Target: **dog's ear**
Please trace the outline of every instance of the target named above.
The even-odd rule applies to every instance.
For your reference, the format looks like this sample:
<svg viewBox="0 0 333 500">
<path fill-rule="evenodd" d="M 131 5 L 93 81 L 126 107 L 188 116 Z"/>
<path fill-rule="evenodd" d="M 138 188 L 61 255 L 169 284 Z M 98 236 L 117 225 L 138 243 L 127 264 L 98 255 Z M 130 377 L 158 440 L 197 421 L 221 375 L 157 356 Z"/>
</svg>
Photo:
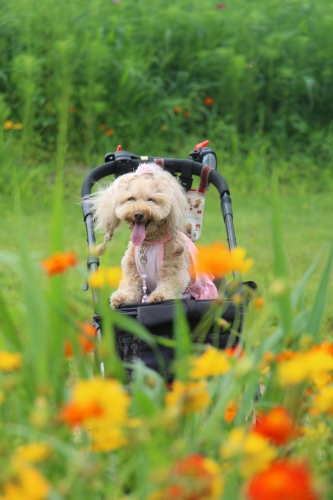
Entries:
<svg viewBox="0 0 333 500">
<path fill-rule="evenodd" d="M 100 188 L 92 195 L 91 200 L 94 212 L 94 221 L 96 225 L 96 229 L 101 229 L 103 230 L 112 237 L 115 228 L 119 226 L 120 221 L 116 215 L 115 209 L 116 207 L 116 188 L 118 183 L 117 180 L 108 186 Z"/>
</svg>

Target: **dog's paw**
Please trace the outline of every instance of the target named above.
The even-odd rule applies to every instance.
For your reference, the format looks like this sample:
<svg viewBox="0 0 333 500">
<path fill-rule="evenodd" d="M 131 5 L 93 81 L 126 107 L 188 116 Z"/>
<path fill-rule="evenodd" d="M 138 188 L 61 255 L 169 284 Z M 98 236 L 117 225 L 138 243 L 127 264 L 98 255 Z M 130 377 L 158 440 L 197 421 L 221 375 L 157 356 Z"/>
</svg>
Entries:
<svg viewBox="0 0 333 500">
<path fill-rule="evenodd" d="M 124 293 L 120 291 L 117 291 L 113 293 L 110 298 L 110 305 L 113 309 L 117 309 L 122 304 L 129 302 L 127 297 Z"/>
<path fill-rule="evenodd" d="M 163 293 L 156 291 L 152 293 L 151 293 L 149 297 L 149 302 L 154 303 L 162 302 L 163 301 L 167 300 L 167 299 Z"/>
</svg>

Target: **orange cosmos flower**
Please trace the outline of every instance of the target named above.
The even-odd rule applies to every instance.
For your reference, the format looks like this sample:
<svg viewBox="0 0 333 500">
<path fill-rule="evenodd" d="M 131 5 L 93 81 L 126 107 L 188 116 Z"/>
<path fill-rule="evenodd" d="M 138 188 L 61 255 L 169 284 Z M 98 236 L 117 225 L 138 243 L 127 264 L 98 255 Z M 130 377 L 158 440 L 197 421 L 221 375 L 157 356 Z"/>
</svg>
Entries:
<svg viewBox="0 0 333 500">
<path fill-rule="evenodd" d="M 247 487 L 246 496 L 250 500 L 319 500 L 319 497 L 314 488 L 311 474 L 306 464 L 285 460 L 274 461 L 267 469 L 255 475 L 249 483 Z"/>
<path fill-rule="evenodd" d="M 99 127 L 100 130 L 103 131 L 107 129 L 107 125 L 105 124 L 100 124 Z"/>
<path fill-rule="evenodd" d="M 110 137 L 114 135 L 114 130 L 112 129 L 107 129 L 105 133 L 106 133 L 106 135 Z"/>
<path fill-rule="evenodd" d="M 239 359 L 240 358 L 244 355 L 244 350 L 238 345 L 234 346 L 236 347 L 229 347 L 224 350 L 225 354 L 230 357 L 233 358 Z"/>
<path fill-rule="evenodd" d="M 47 274 L 48 278 L 56 274 L 61 274 L 69 268 L 75 266 L 77 262 L 75 254 L 72 252 L 56 252 L 49 258 L 42 261 L 41 265 Z"/>
<path fill-rule="evenodd" d="M 190 117 L 191 116 L 191 112 L 188 110 L 184 110 L 183 115 L 185 117 Z"/>
<path fill-rule="evenodd" d="M 198 247 L 199 252 L 197 256 L 196 269 L 198 273 L 209 273 L 218 278 L 226 275 L 232 271 L 246 272 L 253 266 L 253 259 L 245 259 L 245 250 L 241 248 L 236 248 L 231 251 L 222 243 L 216 243 L 206 247 Z"/>
<path fill-rule="evenodd" d="M 209 106 L 213 104 L 214 103 L 214 99 L 211 97 L 208 96 L 204 98 L 204 103 Z"/>
<path fill-rule="evenodd" d="M 95 345 L 93 341 L 95 339 L 97 332 L 96 328 L 92 324 L 88 323 L 79 323 L 78 326 L 82 333 L 78 337 L 79 342 L 81 346 L 83 353 L 86 354 L 94 351 Z M 69 358 L 73 357 L 74 353 L 73 347 L 71 341 L 65 341 L 65 357 Z"/>
<path fill-rule="evenodd" d="M 269 439 L 274 444 L 279 446 L 285 444 L 300 433 L 295 425 L 291 416 L 284 406 L 277 406 L 264 413 L 262 411 L 257 417 L 256 423 L 253 429 L 253 432 L 257 433 Z"/>
<path fill-rule="evenodd" d="M 226 423 L 231 423 L 235 418 L 236 417 L 239 405 L 235 402 L 232 401 L 227 404 L 227 405 L 224 416 L 224 419 Z"/>
<path fill-rule="evenodd" d="M 73 114 L 76 112 L 76 108 L 73 106 L 72 105 L 69 109 L 69 111 L 72 115 Z"/>
<path fill-rule="evenodd" d="M 71 426 L 80 425 L 87 420 L 93 417 L 98 417 L 103 414 L 103 410 L 100 405 L 98 401 L 94 400 L 89 400 L 86 402 L 72 402 L 67 404 L 62 410 L 60 414 L 60 421 L 64 422 Z"/>
<path fill-rule="evenodd" d="M 173 498 L 180 500 L 218 500 L 221 496 L 223 485 L 220 469 L 217 463 L 213 460 L 194 453 L 193 455 L 180 460 L 172 467 L 169 478 L 170 484 L 162 490 L 152 495 L 149 500 L 169 500 Z"/>
<path fill-rule="evenodd" d="M 175 106 L 173 110 L 175 114 L 177 114 L 181 113 L 181 107 L 179 106 Z"/>
<path fill-rule="evenodd" d="M 263 308 L 265 304 L 265 302 L 263 298 L 261 297 L 256 297 L 254 300 L 254 307 L 259 310 Z"/>
<path fill-rule="evenodd" d="M 286 349 L 276 356 L 276 361 L 279 363 L 291 359 L 297 355 L 297 352 L 293 351 L 289 349 Z"/>
</svg>

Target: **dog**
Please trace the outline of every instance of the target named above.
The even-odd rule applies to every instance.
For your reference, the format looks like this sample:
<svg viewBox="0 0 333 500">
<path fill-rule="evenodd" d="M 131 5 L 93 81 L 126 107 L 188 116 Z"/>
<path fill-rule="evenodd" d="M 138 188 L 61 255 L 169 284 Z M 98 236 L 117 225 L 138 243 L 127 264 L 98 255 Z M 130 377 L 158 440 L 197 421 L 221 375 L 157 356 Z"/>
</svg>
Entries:
<svg viewBox="0 0 333 500">
<path fill-rule="evenodd" d="M 191 272 L 195 258 L 196 248 L 192 242 L 184 233 L 186 229 L 186 219 L 187 201 L 185 193 L 177 178 L 153 163 L 140 164 L 135 172 L 124 174 L 107 187 L 99 189 L 92 197 L 96 229 L 103 229 L 106 234 L 104 244 L 100 245 L 98 254 L 104 252 L 106 242 L 112 239 L 114 231 L 121 222 L 125 222 L 131 230 L 131 240 L 122 261 L 122 277 L 118 290 L 110 296 L 110 306 L 116 310 L 120 305 L 141 302 L 157 303 L 181 297 L 190 299 L 217 298 L 218 294 L 210 276 L 206 275 L 194 276 Z"/>
</svg>

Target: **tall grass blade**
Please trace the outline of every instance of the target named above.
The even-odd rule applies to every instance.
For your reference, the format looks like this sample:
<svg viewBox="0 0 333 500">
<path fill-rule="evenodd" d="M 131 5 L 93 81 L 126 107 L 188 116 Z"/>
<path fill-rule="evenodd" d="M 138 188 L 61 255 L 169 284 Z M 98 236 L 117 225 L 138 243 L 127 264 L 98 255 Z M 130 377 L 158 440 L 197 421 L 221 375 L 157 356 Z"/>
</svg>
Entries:
<svg viewBox="0 0 333 500">
<path fill-rule="evenodd" d="M 318 342 L 320 333 L 320 328 L 325 308 L 328 288 L 329 280 L 333 258 L 333 243 L 331 249 L 331 250 L 320 282 L 318 288 L 311 312 L 309 318 L 307 328 L 308 333 L 313 336 L 315 342 Z"/>
<path fill-rule="evenodd" d="M 293 291 L 291 295 L 291 299 L 292 307 L 296 308 L 301 298 L 305 288 L 315 269 L 320 261 L 324 251 L 324 247 L 318 254 L 314 260 L 304 274 L 301 280 L 298 284 Z"/>
<path fill-rule="evenodd" d="M 21 347 L 21 343 L 19 339 L 17 330 L 13 321 L 9 310 L 7 306 L 1 291 L 0 292 L 0 322 L 1 328 L 2 338 L 0 342 L 3 343 L 2 347 L 6 349 L 8 348 L 14 350 L 19 350 Z"/>
<path fill-rule="evenodd" d="M 182 301 L 178 298 L 175 302 L 174 319 L 173 330 L 174 338 L 176 342 L 175 349 L 175 375 L 177 379 L 184 380 L 187 378 L 188 364 L 188 359 L 191 353 L 191 340 L 190 329 L 184 309 Z"/>
<path fill-rule="evenodd" d="M 15 194 L 15 203 L 20 264 L 22 288 L 22 297 L 26 307 L 26 322 L 23 334 L 25 336 L 23 344 L 27 363 L 27 369 L 33 376 L 32 384 L 43 385 L 49 383 L 49 370 L 48 343 L 49 325 L 45 295 L 41 285 L 41 273 L 31 258 L 26 243 L 27 239 L 23 222 L 19 191 L 16 187 Z"/>
<path fill-rule="evenodd" d="M 282 229 L 280 203 L 278 191 L 278 180 L 276 172 L 273 177 L 273 240 L 274 262 L 274 274 L 278 290 L 276 292 L 276 299 L 280 315 L 280 319 L 285 339 L 288 340 L 292 335 L 292 317 L 290 297 L 290 293 L 288 287 L 288 274 L 285 256 L 282 243 Z"/>
</svg>

